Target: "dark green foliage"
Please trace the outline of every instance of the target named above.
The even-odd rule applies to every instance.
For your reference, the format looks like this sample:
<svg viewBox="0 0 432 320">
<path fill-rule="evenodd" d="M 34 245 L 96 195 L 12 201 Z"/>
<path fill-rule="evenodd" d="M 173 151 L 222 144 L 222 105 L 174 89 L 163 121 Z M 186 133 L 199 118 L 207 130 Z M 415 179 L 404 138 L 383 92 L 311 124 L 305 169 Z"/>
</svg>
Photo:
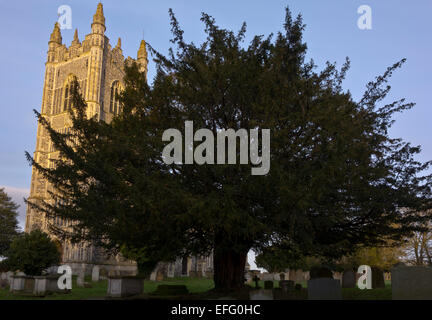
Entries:
<svg viewBox="0 0 432 320">
<path fill-rule="evenodd" d="M 4 256 L 5 252 L 9 249 L 10 244 L 15 236 L 16 237 L 19 233 L 17 216 L 18 216 L 17 210 L 19 206 L 13 202 L 9 196 L 4 192 L 4 188 L 0 188 L 0 256 Z"/>
<path fill-rule="evenodd" d="M 299 252 L 294 252 L 289 248 L 283 248 L 280 246 L 271 246 L 263 249 L 261 251 L 256 257 L 255 261 L 258 267 L 266 269 L 269 273 L 282 272 L 289 268 L 292 269 L 299 269 L 308 270 L 307 262 L 305 257 Z"/>
<path fill-rule="evenodd" d="M 310 277 L 311 279 L 320 278 L 333 278 L 333 274 L 331 270 L 329 268 L 321 266 L 316 266 L 318 267 L 312 267 L 310 271 Z"/>
<path fill-rule="evenodd" d="M 19 270 L 23 272 L 27 275 L 37 276 L 42 274 L 43 270 L 44 270 L 51 266 L 59 264 L 61 256 L 59 249 L 54 241 L 51 240 L 47 234 L 39 230 L 35 230 L 28 234 L 26 233 L 18 237 L 13 241 L 7 254 L 7 262 L 10 269 L 14 271 Z"/>
<path fill-rule="evenodd" d="M 0 273 L 10 271 L 10 267 L 7 259 L 3 259 L 5 260 L 0 261 Z"/>
<path fill-rule="evenodd" d="M 131 248 L 124 246 L 120 251 L 121 254 L 126 258 L 136 262 L 137 263 L 138 271 L 139 275 L 145 277 L 149 277 L 151 273 L 155 268 L 157 264 L 160 261 L 156 260 L 152 260 L 147 258 L 145 251 L 143 248 Z"/>
<path fill-rule="evenodd" d="M 269 37 L 255 36 L 249 45 L 244 46 L 245 24 L 238 33 L 219 28 L 212 17 L 202 14 L 207 40 L 199 46 L 186 42 L 175 16 L 170 12 L 175 47 L 166 57 L 152 49 L 157 70 L 152 86 L 147 85 L 144 74 L 139 72 L 136 63 L 126 67 L 125 90 L 121 97 L 124 112 L 109 124 L 86 118 L 84 102 L 76 94 L 71 114 L 74 130 L 69 134 L 56 133 L 39 113 L 39 118 L 65 161 L 55 161 L 56 169 L 44 169 L 28 155 L 29 160 L 57 189 L 61 205 L 54 207 L 47 203 L 38 207 L 50 216 L 60 216 L 75 221 L 71 234 L 53 228 L 59 235 L 77 240 L 85 239 L 118 252 L 123 246 L 143 251 L 139 254 L 147 261 L 169 260 L 188 253 L 207 254 L 214 250 L 215 287 L 226 289 L 242 286 L 247 252 L 252 248 L 259 253 L 272 246 L 288 251 L 290 255 L 321 256 L 331 260 L 353 251 L 361 244 L 372 246 L 391 240 L 399 241 L 430 218 L 417 213 L 431 208 L 430 176 L 421 176 L 431 163 L 418 163 L 414 158 L 421 149 L 387 135 L 394 114 L 410 108 L 414 105 L 403 100 L 388 104 L 382 103 L 391 88 L 386 84 L 392 74 L 405 60 L 396 63 L 381 76 L 369 83 L 362 99 L 357 102 L 340 86 L 350 65 L 348 59 L 340 71 L 330 62 L 319 72 L 313 62 L 305 62 L 306 45 L 302 40 L 303 25 L 301 16 L 293 20 L 288 9 L 283 31 Z M 183 131 L 185 120 L 193 120 L 195 128 L 208 128 L 215 134 L 218 129 L 271 129 L 271 169 L 266 176 L 251 176 L 251 165 L 166 165 L 162 160 L 162 133 L 171 127 Z M 73 149 L 67 142 L 77 142 Z"/>
</svg>

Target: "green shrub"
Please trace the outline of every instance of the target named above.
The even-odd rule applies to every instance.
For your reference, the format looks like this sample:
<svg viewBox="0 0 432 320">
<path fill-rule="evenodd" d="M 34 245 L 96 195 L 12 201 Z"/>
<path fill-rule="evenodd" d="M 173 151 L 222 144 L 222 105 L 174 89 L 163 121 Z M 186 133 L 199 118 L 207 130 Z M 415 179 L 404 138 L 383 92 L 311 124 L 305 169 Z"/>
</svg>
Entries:
<svg viewBox="0 0 432 320">
<path fill-rule="evenodd" d="M 56 243 L 50 239 L 48 235 L 39 230 L 35 230 L 30 233 L 24 234 L 16 238 L 11 244 L 7 254 L 9 268 L 14 271 L 19 270 L 23 272 L 27 275 L 42 275 L 43 270 L 53 265 L 56 265 L 60 263 L 61 255 Z"/>
</svg>

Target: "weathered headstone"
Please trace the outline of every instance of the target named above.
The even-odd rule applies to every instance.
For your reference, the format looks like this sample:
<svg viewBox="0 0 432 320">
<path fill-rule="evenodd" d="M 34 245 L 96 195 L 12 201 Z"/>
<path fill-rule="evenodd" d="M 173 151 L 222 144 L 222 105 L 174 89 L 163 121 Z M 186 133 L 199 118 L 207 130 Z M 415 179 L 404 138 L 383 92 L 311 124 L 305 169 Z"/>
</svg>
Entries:
<svg viewBox="0 0 432 320">
<path fill-rule="evenodd" d="M 308 281 L 308 300 L 342 300 L 342 293 L 340 283 L 338 280 L 327 278 L 316 278 Z"/>
<path fill-rule="evenodd" d="M 12 276 L 15 274 L 11 271 L 8 271 L 6 274 L 7 282 L 8 280 L 9 285 L 11 285 L 12 280 Z"/>
<path fill-rule="evenodd" d="M 150 275 L 150 280 L 152 281 L 156 281 L 156 271 L 153 271 Z"/>
<path fill-rule="evenodd" d="M 251 300 L 274 300 L 273 293 L 273 291 L 271 290 L 261 289 L 259 290 L 253 290 L 249 292 L 250 301 Z"/>
<path fill-rule="evenodd" d="M 37 296 L 44 296 L 47 294 L 57 292 L 61 292 L 65 293 L 69 291 L 65 290 L 61 290 L 58 286 L 58 280 L 60 276 L 61 275 L 47 275 L 45 276 L 36 276 L 34 277 L 35 281 L 34 287 L 33 294 Z"/>
<path fill-rule="evenodd" d="M 295 284 L 294 281 L 288 280 L 283 280 L 279 281 L 279 286 L 282 290 L 282 291 L 286 293 L 286 292 L 293 291 L 294 289 Z"/>
<path fill-rule="evenodd" d="M 264 288 L 267 289 L 273 289 L 273 281 L 267 280 L 265 281 L 264 282 Z"/>
<path fill-rule="evenodd" d="M 378 288 L 385 288 L 384 273 L 382 272 L 384 271 L 377 267 L 371 267 L 372 273 L 372 287 L 373 289 Z"/>
<path fill-rule="evenodd" d="M 156 276 L 156 281 L 163 281 L 164 279 L 164 275 L 162 271 L 158 270 Z"/>
<path fill-rule="evenodd" d="M 5 279 L 0 279 L 0 289 L 5 289 L 8 285 L 8 281 Z"/>
<path fill-rule="evenodd" d="M 356 286 L 356 277 L 355 273 L 351 270 L 347 270 L 343 272 L 342 279 L 342 288 L 355 288 Z"/>
<path fill-rule="evenodd" d="M 92 281 L 94 282 L 98 282 L 99 280 L 100 273 L 100 269 L 99 266 L 95 265 L 94 267 L 93 265 L 92 274 Z"/>
<path fill-rule="evenodd" d="M 402 266 L 392 268 L 391 272 L 392 300 L 432 300 L 432 268 L 423 266 Z"/>
<path fill-rule="evenodd" d="M 269 281 L 271 280 L 272 282 L 273 278 L 273 274 L 268 273 L 264 273 L 261 275 L 261 279 L 264 281 Z"/>
<path fill-rule="evenodd" d="M 10 287 L 10 291 L 13 292 L 20 292 L 24 291 L 25 283 L 25 276 L 23 275 L 13 275 L 11 278 Z"/>
<path fill-rule="evenodd" d="M 85 274 L 83 270 L 80 270 L 78 273 L 77 282 L 77 286 L 80 287 L 84 287 L 84 280 Z"/>
</svg>

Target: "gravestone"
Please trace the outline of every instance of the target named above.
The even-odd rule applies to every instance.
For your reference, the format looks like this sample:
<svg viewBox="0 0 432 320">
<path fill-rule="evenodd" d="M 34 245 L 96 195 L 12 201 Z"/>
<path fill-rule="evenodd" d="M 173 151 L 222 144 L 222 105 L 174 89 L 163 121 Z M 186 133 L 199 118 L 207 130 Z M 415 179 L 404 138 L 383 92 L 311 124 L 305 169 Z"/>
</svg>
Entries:
<svg viewBox="0 0 432 320">
<path fill-rule="evenodd" d="M 94 282 L 98 282 L 99 280 L 100 273 L 100 269 L 99 266 L 95 265 L 94 267 L 93 265 L 92 274 L 92 281 Z"/>
<path fill-rule="evenodd" d="M 308 281 L 308 300 L 342 300 L 342 292 L 340 284 L 338 280 L 327 278 L 316 278 Z"/>
<path fill-rule="evenodd" d="M 6 274 L 6 278 L 9 284 L 10 286 L 12 281 L 12 276 L 15 274 L 11 271 L 8 271 Z"/>
<path fill-rule="evenodd" d="M 392 268 L 391 272 L 392 300 L 432 300 L 432 268 L 423 266 L 402 266 Z"/>
<path fill-rule="evenodd" d="M 280 281 L 279 282 L 279 286 L 282 290 L 282 291 L 286 293 L 287 292 L 292 291 L 294 290 L 295 282 L 291 280 L 282 280 Z"/>
<path fill-rule="evenodd" d="M 267 280 L 265 281 L 264 282 L 264 288 L 267 289 L 273 289 L 273 281 Z"/>
<path fill-rule="evenodd" d="M 355 288 L 356 286 L 356 274 L 351 270 L 347 270 L 343 272 L 342 279 L 342 288 Z"/>
<path fill-rule="evenodd" d="M 0 280 L 7 280 L 7 274 L 4 272 L 3 271 L 0 275 Z"/>
<path fill-rule="evenodd" d="M 8 281 L 5 279 L 0 279 L 0 289 L 5 289 L 8 285 Z"/>
<path fill-rule="evenodd" d="M 373 289 L 380 288 L 385 288 L 385 284 L 383 271 L 380 268 L 376 267 L 371 267 L 372 273 L 372 287 Z"/>
<path fill-rule="evenodd" d="M 24 291 L 25 285 L 25 276 L 23 275 L 14 275 L 11 277 L 10 288 L 10 292 L 20 292 Z"/>
<path fill-rule="evenodd" d="M 253 290 L 249 292 L 249 296 L 250 300 L 274 300 L 273 292 L 274 291 L 265 289 L 261 289 L 259 290 Z"/>
<path fill-rule="evenodd" d="M 44 296 L 51 293 L 59 292 L 66 293 L 70 291 L 66 290 L 63 290 L 58 287 L 58 280 L 60 276 L 61 275 L 45 275 L 43 276 L 36 276 L 34 277 L 35 281 L 33 293 L 36 296 Z"/>
<path fill-rule="evenodd" d="M 84 287 L 84 280 L 85 274 L 83 270 L 80 270 L 78 274 L 77 281 L 77 286 L 80 287 Z"/>
<path fill-rule="evenodd" d="M 269 280 L 273 281 L 273 274 L 267 273 L 263 273 L 261 276 L 261 280 L 266 281 L 271 281 Z"/>
<path fill-rule="evenodd" d="M 144 278 L 137 276 L 114 276 L 108 278 L 108 283 L 107 296 L 116 298 L 125 297 L 142 294 L 143 290 L 144 282 Z"/>
<path fill-rule="evenodd" d="M 158 270 L 156 276 L 156 281 L 162 281 L 164 280 L 164 276 L 163 272 Z"/>
<path fill-rule="evenodd" d="M 154 270 L 150 275 L 150 280 L 152 281 L 156 281 L 156 273 Z"/>
</svg>

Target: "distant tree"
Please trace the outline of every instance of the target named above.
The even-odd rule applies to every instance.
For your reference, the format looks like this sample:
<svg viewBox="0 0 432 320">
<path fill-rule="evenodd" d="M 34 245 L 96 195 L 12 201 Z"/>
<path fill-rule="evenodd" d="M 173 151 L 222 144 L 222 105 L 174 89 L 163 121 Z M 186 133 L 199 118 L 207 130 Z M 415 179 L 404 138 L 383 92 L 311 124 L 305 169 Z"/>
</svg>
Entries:
<svg viewBox="0 0 432 320">
<path fill-rule="evenodd" d="M 61 255 L 59 249 L 54 241 L 45 233 L 39 230 L 33 230 L 30 234 L 26 233 L 14 239 L 6 255 L 7 257 L 7 265 L 12 270 L 19 270 L 23 272 L 27 275 L 42 275 L 42 272 L 49 267 L 60 263 Z"/>
<path fill-rule="evenodd" d="M 378 267 L 383 270 L 387 271 L 391 270 L 392 266 L 402 261 L 404 252 L 401 246 L 394 245 L 396 246 L 367 247 L 365 248 L 360 248 L 348 256 L 346 256 L 339 260 L 335 265 L 341 269 L 357 269 L 361 265 L 366 265 Z"/>
<path fill-rule="evenodd" d="M 420 228 L 417 223 L 431 218 L 418 213 L 431 207 L 431 177 L 422 173 L 431 165 L 414 160 L 420 148 L 390 137 L 388 132 L 393 122 L 392 116 L 413 106 L 402 99 L 388 104 L 381 103 L 391 89 L 387 83 L 393 72 L 402 66 L 405 60 L 396 63 L 367 85 L 365 95 L 356 102 L 349 92 L 342 89 L 342 83 L 349 66 L 349 61 L 339 70 L 331 62 L 318 71 L 313 61 L 305 61 L 307 47 L 302 38 L 304 27 L 301 16 L 294 20 L 287 9 L 283 30 L 274 37 L 254 36 L 249 45 L 244 46 L 245 24 L 238 33 L 219 28 L 212 17 L 202 14 L 207 39 L 201 44 L 187 43 L 174 14 L 170 12 L 174 47 L 166 57 L 152 49 L 157 72 L 151 87 L 136 64 L 126 66 L 125 90 L 120 97 L 123 112 L 109 124 L 86 118 L 86 104 L 74 93 L 74 108 L 69 111 L 74 128 L 68 133 L 56 132 L 42 114 L 37 115 L 61 156 L 52 167 L 45 168 L 27 154 L 29 161 L 56 187 L 52 195 L 60 200 L 56 206 L 49 202 L 31 204 L 51 217 L 60 216 L 74 222 L 69 230 L 53 230 L 62 236 L 91 241 L 115 251 L 125 247 L 137 251 L 149 261 L 166 261 L 185 254 L 214 254 L 214 280 L 216 289 L 231 289 L 243 286 L 246 258 L 250 248 L 262 253 L 267 247 L 280 246 L 307 256 L 335 259 L 354 251 L 361 245 L 377 246 L 387 241 L 402 239 Z M 195 128 L 208 128 L 215 138 L 220 129 L 271 129 L 271 169 L 266 175 L 251 175 L 252 164 L 239 164 L 238 151 L 236 164 L 166 164 L 162 156 L 164 130 L 174 128 L 183 131 L 186 119 L 193 121 Z"/>
<path fill-rule="evenodd" d="M 19 206 L 13 202 L 11 198 L 5 193 L 4 188 L 0 188 L 0 256 L 4 256 L 6 251 L 8 250 L 13 239 L 20 233 L 17 218 L 18 214 L 17 210 Z"/>
<path fill-rule="evenodd" d="M 432 266 L 432 237 L 431 224 L 427 223 L 428 230 L 414 232 L 411 236 L 407 238 L 402 248 L 404 260 L 410 264 L 415 265 L 427 265 Z"/>
</svg>

